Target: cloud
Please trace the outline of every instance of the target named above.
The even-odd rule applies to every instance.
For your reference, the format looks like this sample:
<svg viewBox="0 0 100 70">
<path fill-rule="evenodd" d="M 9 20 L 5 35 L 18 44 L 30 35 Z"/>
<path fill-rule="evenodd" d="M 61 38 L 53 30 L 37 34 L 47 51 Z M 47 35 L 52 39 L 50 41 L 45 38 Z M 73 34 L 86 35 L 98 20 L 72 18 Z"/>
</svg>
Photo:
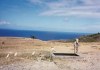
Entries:
<svg viewBox="0 0 100 70">
<path fill-rule="evenodd" d="M 4 20 L 0 20 L 0 25 L 9 25 L 10 23 L 9 22 Z"/>
<path fill-rule="evenodd" d="M 93 24 L 91 25 L 85 25 L 78 29 L 79 30 L 86 32 L 100 32 L 100 24 Z"/>
<path fill-rule="evenodd" d="M 83 1 L 85 5 L 100 5 L 100 1 L 98 0 L 81 0 Z"/>
<path fill-rule="evenodd" d="M 29 2 L 34 4 L 41 5 L 45 3 L 45 1 L 43 0 L 28 0 Z"/>
<path fill-rule="evenodd" d="M 33 3 L 35 3 L 39 5 L 45 5 L 43 6 L 48 8 L 39 14 L 43 16 L 72 16 L 87 17 L 95 17 L 93 18 L 97 17 L 98 18 L 99 17 L 100 19 L 100 1 L 98 0 L 57 0 L 51 1 L 53 0 L 49 1 L 51 0 L 29 0 Z"/>
</svg>

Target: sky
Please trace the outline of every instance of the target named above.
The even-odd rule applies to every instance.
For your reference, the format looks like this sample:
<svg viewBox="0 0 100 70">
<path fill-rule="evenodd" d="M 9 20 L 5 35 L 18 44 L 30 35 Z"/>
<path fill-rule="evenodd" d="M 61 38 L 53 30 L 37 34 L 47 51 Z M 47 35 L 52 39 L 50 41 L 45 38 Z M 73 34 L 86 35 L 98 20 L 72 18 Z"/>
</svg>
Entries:
<svg viewBox="0 0 100 70">
<path fill-rule="evenodd" d="M 49 31 L 72 32 L 79 32 L 84 33 L 82 32 L 91 33 L 95 33 L 100 32 L 100 0 L 0 0 L 0 28 L 3 29 L 10 29 L 27 30 L 32 30 Z"/>
</svg>

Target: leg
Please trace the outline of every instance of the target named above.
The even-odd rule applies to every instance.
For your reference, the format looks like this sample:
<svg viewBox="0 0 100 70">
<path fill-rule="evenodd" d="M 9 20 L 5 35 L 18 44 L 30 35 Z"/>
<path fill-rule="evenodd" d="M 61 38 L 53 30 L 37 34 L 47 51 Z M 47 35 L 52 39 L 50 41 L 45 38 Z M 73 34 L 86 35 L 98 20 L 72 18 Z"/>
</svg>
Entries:
<svg viewBox="0 0 100 70">
<path fill-rule="evenodd" d="M 78 45 L 76 48 L 76 53 L 78 53 Z"/>
<path fill-rule="evenodd" d="M 74 54 L 75 53 L 76 53 L 75 49 L 76 50 L 74 45 Z"/>
<path fill-rule="evenodd" d="M 78 53 L 78 48 L 79 44 L 77 42 L 76 44 L 76 53 Z"/>
</svg>

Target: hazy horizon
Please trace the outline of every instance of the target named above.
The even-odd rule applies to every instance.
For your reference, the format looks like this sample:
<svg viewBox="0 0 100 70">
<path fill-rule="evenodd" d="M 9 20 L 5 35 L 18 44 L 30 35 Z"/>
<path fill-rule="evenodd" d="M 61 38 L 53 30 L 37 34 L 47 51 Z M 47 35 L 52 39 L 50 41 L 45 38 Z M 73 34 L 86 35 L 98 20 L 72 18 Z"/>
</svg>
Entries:
<svg viewBox="0 0 100 70">
<path fill-rule="evenodd" d="M 33 29 L 14 29 L 8 28 L 10 29 L 6 28 L 0 28 L 0 30 L 12 30 L 25 31 L 38 31 L 42 32 L 40 31 L 47 32 L 52 32 L 65 33 L 78 33 L 82 34 L 80 33 L 87 34 L 95 34 L 100 32 L 78 32 L 76 31 L 77 32 L 73 31 L 75 32 L 68 31 L 70 32 L 66 31 L 57 31 L 51 30 L 53 31 L 49 30 L 39 30 L 35 29 L 37 30 Z"/>
<path fill-rule="evenodd" d="M 95 33 L 100 32 L 100 1 L 98 0 L 0 0 L 0 29 L 7 29 L 24 30 L 30 30 L 47 31 L 65 32 L 71 32 L 88 33 Z"/>
</svg>

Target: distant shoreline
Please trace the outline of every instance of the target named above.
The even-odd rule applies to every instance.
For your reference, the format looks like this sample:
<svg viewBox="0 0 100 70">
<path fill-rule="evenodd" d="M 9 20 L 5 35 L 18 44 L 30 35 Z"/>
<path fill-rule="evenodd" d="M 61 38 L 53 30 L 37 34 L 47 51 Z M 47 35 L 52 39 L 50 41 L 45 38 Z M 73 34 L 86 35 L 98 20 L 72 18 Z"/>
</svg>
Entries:
<svg viewBox="0 0 100 70">
<path fill-rule="evenodd" d="M 65 32 L 53 32 L 49 31 L 51 32 L 47 31 L 36 31 L 22 30 L 18 30 L 4 29 L 0 29 L 0 37 L 18 37 L 27 38 L 31 38 L 33 36 L 37 38 L 38 39 L 46 41 L 51 40 L 68 40 L 77 38 L 84 35 L 89 35 L 86 33 L 79 33 Z"/>
</svg>

